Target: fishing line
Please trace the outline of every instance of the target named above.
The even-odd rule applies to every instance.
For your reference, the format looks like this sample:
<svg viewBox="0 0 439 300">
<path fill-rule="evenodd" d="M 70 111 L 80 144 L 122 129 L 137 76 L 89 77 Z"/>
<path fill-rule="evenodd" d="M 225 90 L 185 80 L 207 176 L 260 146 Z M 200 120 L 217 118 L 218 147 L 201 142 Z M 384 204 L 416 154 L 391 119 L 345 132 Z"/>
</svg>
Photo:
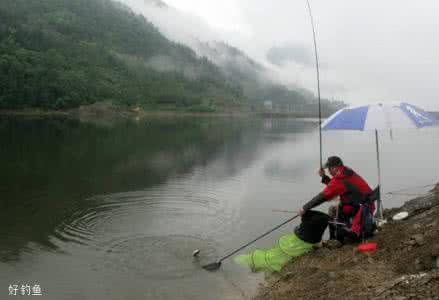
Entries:
<svg viewBox="0 0 439 300">
<path fill-rule="evenodd" d="M 321 111 L 321 104 L 320 83 L 320 79 L 319 64 L 317 46 L 315 29 L 314 22 L 310 5 L 309 0 L 306 0 L 308 8 L 309 15 L 313 33 L 314 49 L 316 65 L 317 87 L 318 97 L 318 101 L 319 123 L 319 135 L 320 157 L 320 165 L 321 169 L 323 167 L 322 154 L 322 131 L 321 127 L 322 123 L 321 118 L 322 120 Z"/>
<path fill-rule="evenodd" d="M 436 185 L 438 185 L 438 183 L 433 183 L 435 184 L 431 184 L 419 186 L 410 187 L 397 190 L 392 191 L 390 192 L 385 193 L 387 194 L 397 194 L 404 191 L 407 191 L 415 189 L 422 188 L 432 187 Z"/>
<path fill-rule="evenodd" d="M 416 197 L 425 195 L 425 193 L 407 193 L 393 192 L 389 192 L 391 193 L 386 193 L 390 195 L 409 196 L 414 196 Z"/>
</svg>

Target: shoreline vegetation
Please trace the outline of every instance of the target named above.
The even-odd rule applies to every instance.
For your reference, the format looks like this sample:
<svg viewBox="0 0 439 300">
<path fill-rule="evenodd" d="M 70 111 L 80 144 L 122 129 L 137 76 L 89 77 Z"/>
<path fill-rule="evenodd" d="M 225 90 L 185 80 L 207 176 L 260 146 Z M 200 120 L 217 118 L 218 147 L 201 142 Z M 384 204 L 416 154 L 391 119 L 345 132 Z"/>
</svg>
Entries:
<svg viewBox="0 0 439 300">
<path fill-rule="evenodd" d="M 26 116 L 33 117 L 56 116 L 63 116 L 75 118 L 81 118 L 81 116 L 108 117 L 131 118 L 141 118 L 155 116 L 193 116 L 258 116 L 266 118 L 318 118 L 318 113 L 291 112 L 252 111 L 243 109 L 244 110 L 204 111 L 196 111 L 172 109 L 162 109 L 146 110 L 140 107 L 124 107 L 107 102 L 99 102 L 89 105 L 84 105 L 74 109 L 64 110 L 50 110 L 37 108 L 15 109 L 0 109 L 0 116 Z M 439 112 L 429 112 L 432 114 L 439 117 Z M 329 114 L 325 113 L 321 117 L 325 118 L 329 117 Z"/>
<path fill-rule="evenodd" d="M 186 116 L 232 116 L 256 116 L 268 118 L 319 118 L 316 113 L 275 112 L 261 111 L 237 110 L 214 111 L 210 112 L 206 111 L 196 111 L 164 109 L 148 110 L 138 107 L 129 108 L 116 105 L 106 102 L 100 102 L 90 105 L 80 106 L 79 108 L 66 110 L 55 110 L 33 109 L 32 108 L 17 110 L 12 110 L 0 109 L 0 116 L 13 116 L 36 117 L 41 117 L 62 116 L 81 119 L 83 117 L 112 118 L 133 118 L 133 119 L 149 117 Z M 327 118 L 327 115 L 322 116 Z"/>
<path fill-rule="evenodd" d="M 385 210 L 385 218 L 387 222 L 370 241 L 378 243 L 378 251 L 369 256 L 356 252 L 356 245 L 349 245 L 339 246 L 329 244 L 325 246 L 320 246 L 286 266 L 280 273 L 267 275 L 265 285 L 261 287 L 255 299 L 259 300 L 272 299 L 276 300 L 287 299 L 416 299 L 438 299 L 439 291 L 439 184 L 426 195 L 407 201 L 401 207 Z M 410 214 L 404 221 L 393 221 L 392 216 L 404 210 Z"/>
</svg>

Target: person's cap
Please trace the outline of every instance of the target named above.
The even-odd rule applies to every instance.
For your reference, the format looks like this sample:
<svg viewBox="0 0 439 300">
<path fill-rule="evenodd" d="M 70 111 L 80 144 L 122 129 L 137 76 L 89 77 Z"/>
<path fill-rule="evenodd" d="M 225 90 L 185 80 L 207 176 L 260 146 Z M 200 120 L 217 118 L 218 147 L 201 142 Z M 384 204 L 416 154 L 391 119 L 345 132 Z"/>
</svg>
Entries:
<svg viewBox="0 0 439 300">
<path fill-rule="evenodd" d="M 325 164 L 324 164 L 323 168 L 328 168 L 340 166 L 343 166 L 343 162 L 342 161 L 339 157 L 335 156 L 331 156 L 331 158 L 330 156 Z"/>
</svg>

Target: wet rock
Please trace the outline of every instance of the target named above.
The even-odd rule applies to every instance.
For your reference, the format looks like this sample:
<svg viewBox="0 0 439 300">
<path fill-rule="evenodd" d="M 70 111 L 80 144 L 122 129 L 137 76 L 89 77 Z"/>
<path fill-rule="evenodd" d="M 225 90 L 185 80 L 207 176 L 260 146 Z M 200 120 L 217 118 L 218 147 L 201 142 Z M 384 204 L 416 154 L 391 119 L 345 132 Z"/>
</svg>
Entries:
<svg viewBox="0 0 439 300">
<path fill-rule="evenodd" d="M 416 245 L 416 241 L 413 239 L 414 240 L 409 240 L 404 242 L 405 245 L 407 245 L 411 246 Z"/>
<path fill-rule="evenodd" d="M 336 280 L 337 278 L 337 277 L 335 273 L 336 272 L 329 272 L 328 274 L 328 278 L 331 280 Z"/>
<path fill-rule="evenodd" d="M 423 227 L 419 224 L 417 223 L 415 224 L 411 227 L 415 230 L 421 229 Z"/>
<path fill-rule="evenodd" d="M 435 185 L 434 188 L 429 191 L 430 192 L 435 193 L 439 193 L 439 183 Z"/>
<path fill-rule="evenodd" d="M 330 249 L 336 249 L 342 247 L 342 243 L 340 241 L 336 240 L 329 240 L 323 245 L 326 247 Z"/>
<path fill-rule="evenodd" d="M 325 248 L 321 248 L 315 251 L 314 254 L 314 255 L 322 257 L 324 257 L 330 254 L 331 253 L 330 249 L 326 248 L 326 245 Z"/>
<path fill-rule="evenodd" d="M 416 258 L 414 263 L 415 265 L 415 270 L 417 271 L 421 271 L 423 268 L 423 266 L 420 258 Z"/>
<path fill-rule="evenodd" d="M 435 231 L 433 230 L 430 230 L 426 231 L 424 235 L 426 236 L 430 236 L 434 235 Z"/>
<path fill-rule="evenodd" d="M 412 236 L 411 239 L 415 241 L 417 245 L 421 246 L 425 244 L 425 240 L 423 235 L 421 234 L 416 234 Z"/>
<path fill-rule="evenodd" d="M 433 221 L 433 222 L 427 225 L 427 227 L 437 227 L 437 221 Z"/>
<path fill-rule="evenodd" d="M 282 280 L 287 281 L 295 277 L 296 273 L 294 272 L 289 272 L 285 274 L 284 274 L 282 278 Z"/>
<path fill-rule="evenodd" d="M 315 244 L 312 246 L 314 250 L 318 250 L 322 248 L 323 246 L 322 242 Z"/>
<path fill-rule="evenodd" d="M 439 257 L 439 244 L 436 244 L 432 246 L 431 251 L 431 256 L 434 257 Z"/>
<path fill-rule="evenodd" d="M 423 219 L 421 215 L 423 211 L 425 211 L 429 209 L 439 202 L 436 198 L 434 194 L 431 194 L 416 198 L 415 198 L 404 203 L 404 205 L 396 211 L 405 211 L 409 212 L 409 215 L 416 214 L 420 214 L 415 217 L 421 220 Z"/>
</svg>

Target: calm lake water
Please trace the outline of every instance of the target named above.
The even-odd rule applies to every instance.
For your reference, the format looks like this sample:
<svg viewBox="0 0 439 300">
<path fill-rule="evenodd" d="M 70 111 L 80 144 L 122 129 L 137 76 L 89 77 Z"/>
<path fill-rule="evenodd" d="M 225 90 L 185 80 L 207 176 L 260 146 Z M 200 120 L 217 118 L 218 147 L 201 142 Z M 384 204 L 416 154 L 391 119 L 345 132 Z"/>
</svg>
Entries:
<svg viewBox="0 0 439 300">
<path fill-rule="evenodd" d="M 0 299 L 8 297 L 8 285 L 40 285 L 44 299 L 241 299 L 252 296 L 263 276 L 252 274 L 228 260 L 218 272 L 210 273 L 202 270 L 191 255 L 194 249 L 201 249 L 200 263 L 210 262 L 292 216 L 272 210 L 295 210 L 322 189 L 316 174 L 318 167 L 318 133 L 316 120 L 234 118 L 156 118 L 148 120 L 93 124 L 64 119 L 27 119 L 0 117 L 0 231 L 2 238 L 0 245 Z M 392 140 L 388 131 L 380 133 L 383 185 L 384 193 L 406 187 L 425 185 L 439 181 L 438 168 L 439 130 L 394 131 Z M 342 132 L 324 132 L 324 156 L 338 154 L 373 185 L 377 183 L 374 133 Z M 280 234 L 293 230 L 294 223 L 261 241 L 247 250 L 272 245 Z M 386 207 L 396 206 L 412 197 L 406 195 L 388 196 L 383 200 Z M 412 194 L 421 193 L 428 188 L 406 191 Z"/>
</svg>

